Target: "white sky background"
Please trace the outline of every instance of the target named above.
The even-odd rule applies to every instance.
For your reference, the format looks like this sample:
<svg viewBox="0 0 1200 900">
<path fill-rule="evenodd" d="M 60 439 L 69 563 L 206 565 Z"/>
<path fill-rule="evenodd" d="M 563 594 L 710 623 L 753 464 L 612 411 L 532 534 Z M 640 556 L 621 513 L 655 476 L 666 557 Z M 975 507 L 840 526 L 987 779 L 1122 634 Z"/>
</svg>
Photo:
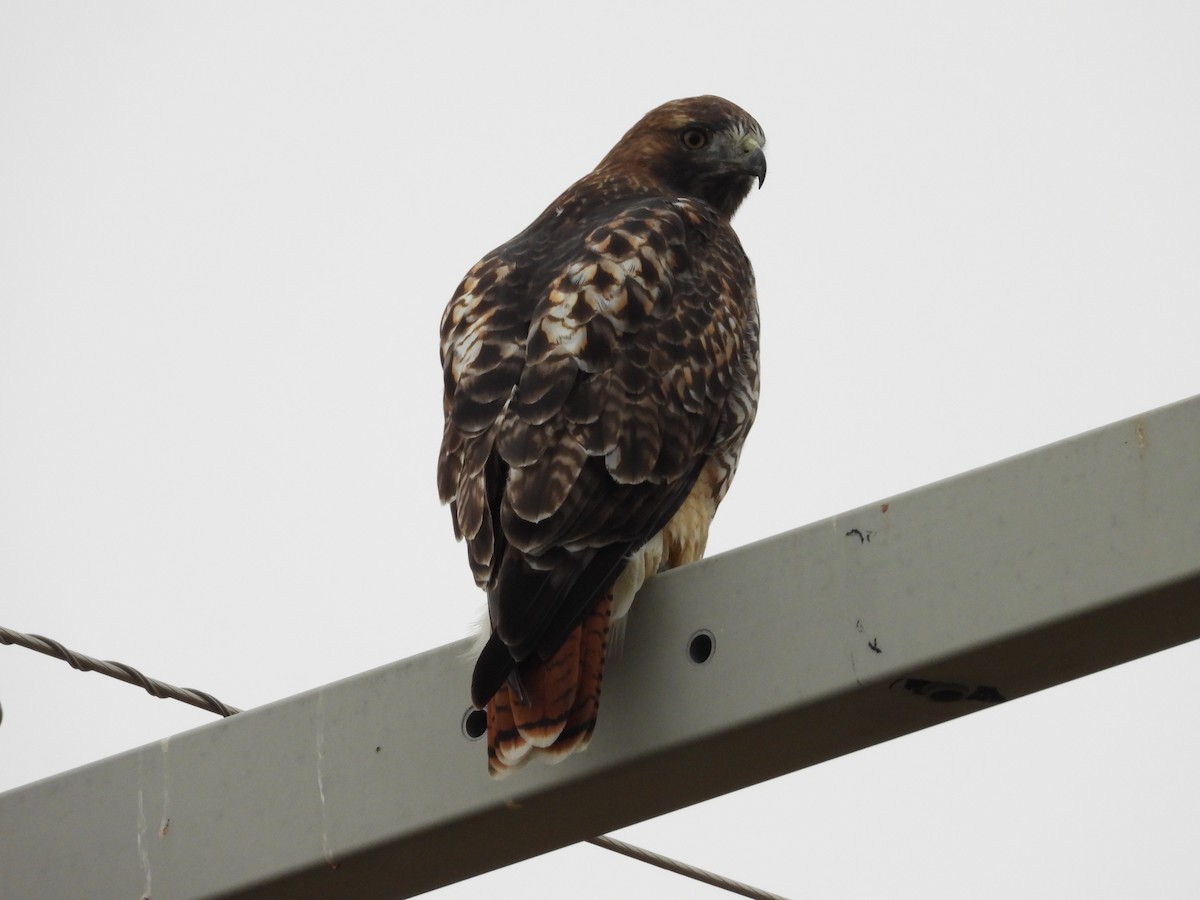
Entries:
<svg viewBox="0 0 1200 900">
<path fill-rule="evenodd" d="M 672 97 L 718 92 L 750 110 L 767 130 L 770 177 L 734 221 L 757 270 L 763 321 L 763 391 L 758 420 L 709 546 L 716 553 L 1200 392 L 1200 6 L 1191 3 L 867 4 L 646 3 L 449 5 L 436 11 L 398 3 L 6 2 L 0 12 L 0 621 L 248 708 L 463 637 L 482 602 L 433 485 L 441 422 L 436 323 L 458 279 L 478 257 L 522 228 L 648 109 Z M 1200 646 L 1190 645 L 620 832 L 622 838 L 794 897 L 1196 896 Z M 210 715 L 17 648 L 0 648 L 0 789 L 12 788 L 212 720 Z M 516 896 L 537 879 L 568 879 L 580 899 L 624 892 L 698 898 L 725 894 L 582 845 L 442 890 L 435 897 Z"/>
</svg>

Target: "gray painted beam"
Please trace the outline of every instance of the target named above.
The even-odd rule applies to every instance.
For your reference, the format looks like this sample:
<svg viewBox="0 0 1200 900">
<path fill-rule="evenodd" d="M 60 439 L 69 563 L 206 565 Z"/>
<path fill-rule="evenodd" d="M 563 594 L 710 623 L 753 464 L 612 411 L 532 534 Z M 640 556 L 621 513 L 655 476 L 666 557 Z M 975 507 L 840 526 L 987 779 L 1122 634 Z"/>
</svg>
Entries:
<svg viewBox="0 0 1200 900">
<path fill-rule="evenodd" d="M 721 794 L 1156 651 L 1200 636 L 1200 398 L 1193 399 L 766 540 L 653 580 L 635 606 L 623 650 L 610 664 L 599 728 L 590 750 L 556 767 L 530 767 L 499 783 L 485 775 L 484 748 L 461 734 L 469 670 L 464 644 L 451 645 L 0 795 L 0 864 L 6 897 L 236 898 L 404 897 Z M 702 666 L 689 661 L 689 638 L 701 629 L 712 633 L 716 650 Z"/>
</svg>

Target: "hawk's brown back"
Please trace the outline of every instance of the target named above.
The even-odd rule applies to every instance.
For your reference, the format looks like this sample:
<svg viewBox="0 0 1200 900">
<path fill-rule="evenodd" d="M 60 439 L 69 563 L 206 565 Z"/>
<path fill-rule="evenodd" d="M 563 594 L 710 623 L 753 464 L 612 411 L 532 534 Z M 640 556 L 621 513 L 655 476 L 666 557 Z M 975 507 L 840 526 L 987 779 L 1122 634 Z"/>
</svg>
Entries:
<svg viewBox="0 0 1200 900">
<path fill-rule="evenodd" d="M 663 156 L 687 158 L 686 148 L 668 145 L 693 121 L 741 135 L 742 146 L 760 148 L 762 131 L 742 110 L 718 98 L 696 98 L 662 106 L 640 122 L 593 172 L 567 190 L 528 228 L 472 266 L 447 307 L 440 327 L 446 415 L 438 472 L 440 498 L 450 503 L 456 535 L 465 540 L 476 580 L 488 593 L 491 634 L 477 664 L 471 692 L 475 705 L 486 705 L 503 686 L 510 687 L 518 718 L 529 701 L 525 685 L 546 681 L 535 669 L 546 665 L 606 597 L 628 560 L 671 520 L 702 476 L 714 510 L 727 488 L 753 417 L 758 391 L 758 317 L 752 269 L 729 222 L 728 184 L 717 184 L 708 200 L 679 190 L 679 178 L 661 172 Z M 740 172 L 733 202 L 734 209 L 750 183 Z"/>
</svg>

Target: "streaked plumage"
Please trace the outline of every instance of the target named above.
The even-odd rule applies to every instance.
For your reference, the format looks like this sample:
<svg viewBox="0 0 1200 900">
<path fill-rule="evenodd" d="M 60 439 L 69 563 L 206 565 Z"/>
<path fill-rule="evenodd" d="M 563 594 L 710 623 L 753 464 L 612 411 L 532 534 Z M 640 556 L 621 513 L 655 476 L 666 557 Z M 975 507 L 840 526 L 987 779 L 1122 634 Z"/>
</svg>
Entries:
<svg viewBox="0 0 1200 900">
<path fill-rule="evenodd" d="M 766 177 L 763 131 L 749 115 L 730 102 L 711 96 L 668 102 L 640 119 L 592 172 L 563 193 L 528 228 L 471 267 L 446 309 L 440 324 L 446 419 L 438 470 L 439 496 L 450 504 L 456 536 L 465 540 L 475 580 L 487 593 L 491 632 L 477 660 L 471 687 L 473 704 L 488 709 L 489 769 L 496 776 L 538 754 L 556 758 L 586 745 L 594 728 L 610 621 L 624 615 L 644 577 L 702 556 L 710 521 L 733 476 L 743 441 L 753 421 L 758 393 L 758 316 L 753 273 L 729 220 L 755 181 Z"/>
</svg>

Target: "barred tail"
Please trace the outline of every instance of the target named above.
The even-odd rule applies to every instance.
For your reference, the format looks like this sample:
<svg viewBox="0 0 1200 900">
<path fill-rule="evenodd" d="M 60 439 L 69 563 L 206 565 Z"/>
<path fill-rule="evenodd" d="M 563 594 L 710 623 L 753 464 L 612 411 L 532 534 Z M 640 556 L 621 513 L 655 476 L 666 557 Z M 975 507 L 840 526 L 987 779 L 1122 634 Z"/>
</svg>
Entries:
<svg viewBox="0 0 1200 900">
<path fill-rule="evenodd" d="M 541 756 L 548 762 L 557 762 L 572 752 L 586 747 L 596 724 L 613 600 L 611 590 L 599 601 L 553 655 L 545 660 L 525 660 L 517 670 L 526 694 L 527 703 L 522 703 L 509 683 L 503 684 L 487 705 L 489 773 L 494 777 L 502 777 L 535 756 Z"/>
</svg>

